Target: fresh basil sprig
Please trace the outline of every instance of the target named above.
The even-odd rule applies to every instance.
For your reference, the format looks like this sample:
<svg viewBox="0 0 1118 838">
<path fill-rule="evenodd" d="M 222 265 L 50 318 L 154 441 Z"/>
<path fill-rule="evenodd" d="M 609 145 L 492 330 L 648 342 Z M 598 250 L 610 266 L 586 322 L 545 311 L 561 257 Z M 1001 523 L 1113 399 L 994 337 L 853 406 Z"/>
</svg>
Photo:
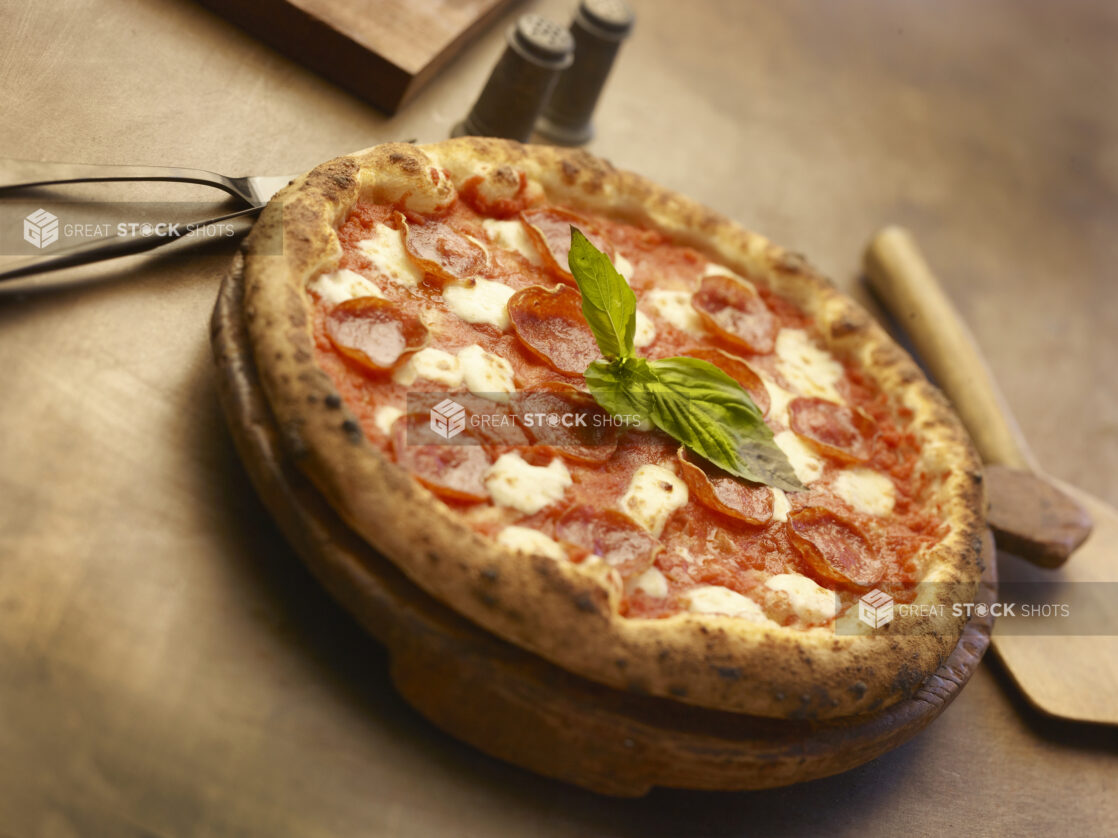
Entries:
<svg viewBox="0 0 1118 838">
<path fill-rule="evenodd" d="M 761 411 L 742 386 L 712 363 L 682 356 L 649 361 L 636 355 L 634 345 L 636 310 L 635 294 L 604 253 L 598 250 L 578 229 L 572 226 L 569 265 L 582 296 L 582 309 L 604 357 L 591 363 L 584 376 L 590 392 L 601 407 L 614 415 L 639 416 L 718 467 L 735 476 L 791 491 L 804 489 L 784 452 L 775 444 L 772 431 L 764 422 Z"/>
<path fill-rule="evenodd" d="M 568 262 L 582 296 L 582 310 L 592 330 L 604 357 L 608 360 L 631 357 L 634 351 L 636 300 L 635 294 L 607 257 L 590 242 L 581 231 L 571 226 L 572 244 L 569 253 Z"/>
</svg>

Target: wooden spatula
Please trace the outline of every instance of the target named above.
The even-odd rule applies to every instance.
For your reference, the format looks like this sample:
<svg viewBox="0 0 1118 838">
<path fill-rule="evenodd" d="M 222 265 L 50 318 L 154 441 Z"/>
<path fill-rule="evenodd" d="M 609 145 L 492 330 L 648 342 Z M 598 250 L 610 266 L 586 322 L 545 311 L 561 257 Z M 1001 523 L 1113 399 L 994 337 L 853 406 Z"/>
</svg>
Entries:
<svg viewBox="0 0 1118 838">
<path fill-rule="evenodd" d="M 1041 473 L 991 375 L 970 332 L 938 284 L 909 232 L 892 226 L 879 232 L 870 242 L 865 255 L 866 272 L 875 293 L 908 334 L 922 361 L 953 403 L 985 463 L 1033 472 L 1083 506 L 1094 523 L 1094 529 L 1067 564 L 1054 570 L 1025 573 L 1002 565 L 1001 577 L 1025 579 L 1039 586 L 1050 586 L 1055 600 L 1066 583 L 1118 583 L 1118 510 L 1088 494 Z M 1117 604 L 1101 617 L 1102 629 L 1089 636 L 1000 634 L 995 626 L 994 648 L 1023 692 L 1041 711 L 1069 719 L 1118 725 L 1118 608 Z M 1022 501 L 1002 500 L 1013 507 Z"/>
</svg>

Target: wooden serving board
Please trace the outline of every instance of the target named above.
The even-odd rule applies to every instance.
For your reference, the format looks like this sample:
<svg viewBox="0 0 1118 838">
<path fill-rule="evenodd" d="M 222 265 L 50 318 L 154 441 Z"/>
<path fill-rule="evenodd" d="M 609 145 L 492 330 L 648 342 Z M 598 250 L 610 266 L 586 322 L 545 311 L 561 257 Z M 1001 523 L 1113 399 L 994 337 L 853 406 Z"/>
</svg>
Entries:
<svg viewBox="0 0 1118 838">
<path fill-rule="evenodd" d="M 287 457 L 257 379 L 243 322 L 240 255 L 224 283 L 213 315 L 211 336 L 223 406 L 240 454 L 255 485 L 286 537 L 325 587 L 390 651 L 392 682 L 407 701 L 440 728 L 487 753 L 533 771 L 605 794 L 638 797 L 654 786 L 726 790 L 770 788 L 827 776 L 854 768 L 907 741 L 939 715 L 975 671 L 988 645 L 993 618 L 972 619 L 949 659 L 912 697 L 875 714 L 820 722 L 775 720 L 702 709 L 670 700 L 623 692 L 583 679 L 490 634 L 431 598 L 349 529 Z M 987 570 L 980 596 L 989 604 L 996 595 L 991 537 L 986 538 Z"/>
<path fill-rule="evenodd" d="M 514 0 L 295 0 L 200 0 L 201 3 L 299 63 L 391 114 L 417 93 L 450 59 Z"/>
</svg>

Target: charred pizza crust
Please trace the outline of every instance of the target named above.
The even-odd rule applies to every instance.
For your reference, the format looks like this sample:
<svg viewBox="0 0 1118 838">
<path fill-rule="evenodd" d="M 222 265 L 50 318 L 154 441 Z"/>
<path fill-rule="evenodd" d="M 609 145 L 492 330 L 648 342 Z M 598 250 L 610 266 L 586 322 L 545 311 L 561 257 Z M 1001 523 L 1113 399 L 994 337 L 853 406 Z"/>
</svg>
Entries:
<svg viewBox="0 0 1118 838">
<path fill-rule="evenodd" d="M 810 268 L 804 261 L 685 197 L 584 153 L 490 139 L 466 138 L 425 146 L 388 144 L 329 161 L 293 182 L 272 201 L 244 245 L 247 328 L 261 380 L 288 452 L 352 528 L 423 589 L 483 627 L 574 672 L 615 687 L 672 698 L 695 705 L 776 718 L 825 718 L 873 711 L 907 697 L 951 653 L 966 620 L 949 606 L 973 598 L 979 578 L 983 495 L 979 463 L 960 424 L 941 395 L 871 318 Z M 852 359 L 892 398 L 914 412 L 913 424 L 922 440 L 919 467 L 934 478 L 934 498 L 951 531 L 922 557 L 923 573 L 916 604 L 943 605 L 939 616 L 897 618 L 887 627 L 849 634 L 763 625 L 728 616 L 688 613 L 652 620 L 621 617 L 618 592 L 602 577 L 602 563 L 581 565 L 514 553 L 469 528 L 456 514 L 364 438 L 360 426 L 315 360 L 308 278 L 336 264 L 342 251 L 335 231 L 358 200 L 399 204 L 416 213 L 436 213 L 452 204 L 463 185 L 494 206 L 523 194 L 658 230 L 732 269 L 759 278 L 810 315 L 828 349 L 837 357 Z"/>
</svg>

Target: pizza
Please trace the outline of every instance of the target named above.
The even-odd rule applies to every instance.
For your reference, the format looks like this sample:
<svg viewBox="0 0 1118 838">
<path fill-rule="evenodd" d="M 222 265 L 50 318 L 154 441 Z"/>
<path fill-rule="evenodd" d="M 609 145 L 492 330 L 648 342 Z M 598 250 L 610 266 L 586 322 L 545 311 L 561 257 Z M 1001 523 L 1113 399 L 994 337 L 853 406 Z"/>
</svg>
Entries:
<svg viewBox="0 0 1118 838">
<path fill-rule="evenodd" d="M 388 144 L 329 161 L 293 182 L 267 208 L 244 245 L 245 317 L 254 360 L 286 452 L 351 528 L 425 592 L 490 632 L 598 683 L 698 706 L 773 718 L 826 718 L 871 712 L 909 696 L 954 649 L 966 619 L 950 605 L 972 599 L 979 581 L 983 494 L 979 461 L 944 398 L 870 317 L 796 256 L 683 196 L 585 153 L 491 139 L 462 138 L 430 145 Z M 900 604 L 886 626 L 859 620 L 861 598 Z"/>
</svg>

